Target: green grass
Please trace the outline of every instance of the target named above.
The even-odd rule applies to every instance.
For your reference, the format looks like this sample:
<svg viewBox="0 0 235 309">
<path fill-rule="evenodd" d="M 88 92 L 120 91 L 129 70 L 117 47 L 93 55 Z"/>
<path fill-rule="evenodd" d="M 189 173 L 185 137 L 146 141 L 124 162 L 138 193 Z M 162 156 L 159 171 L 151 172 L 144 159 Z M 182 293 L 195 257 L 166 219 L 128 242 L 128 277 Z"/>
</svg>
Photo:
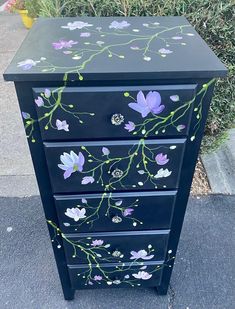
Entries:
<svg viewBox="0 0 235 309">
<path fill-rule="evenodd" d="M 235 78 L 234 80 L 235 66 L 234 62 L 235 54 L 235 4 L 234 0 L 79 0 L 41 0 L 40 15 L 52 17 L 53 16 L 80 16 L 84 15 L 93 16 L 152 16 L 183 15 L 188 19 L 211 48 L 227 67 L 229 70 L 229 77 L 218 81 L 215 90 L 215 94 L 210 108 L 208 120 L 206 126 L 205 135 L 202 147 L 202 151 L 206 151 L 213 149 L 224 141 L 225 132 L 234 125 L 235 111 Z"/>
</svg>

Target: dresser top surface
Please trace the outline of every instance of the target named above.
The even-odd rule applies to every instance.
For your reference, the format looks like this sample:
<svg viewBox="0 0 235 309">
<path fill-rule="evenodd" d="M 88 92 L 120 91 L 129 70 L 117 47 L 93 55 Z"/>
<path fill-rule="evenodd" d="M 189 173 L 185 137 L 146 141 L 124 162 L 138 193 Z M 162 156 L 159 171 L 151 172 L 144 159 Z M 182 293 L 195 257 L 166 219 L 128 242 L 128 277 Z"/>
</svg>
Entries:
<svg viewBox="0 0 235 309">
<path fill-rule="evenodd" d="M 56 81 L 64 79 L 76 80 L 80 75 L 80 79 L 111 79 L 115 80 L 130 79 L 195 78 L 207 78 L 225 76 L 227 71 L 224 66 L 195 30 L 184 17 L 76 17 L 74 18 L 56 18 L 48 19 L 40 18 L 30 31 L 4 74 L 5 80 L 22 81 L 43 81 L 47 80 Z"/>
</svg>

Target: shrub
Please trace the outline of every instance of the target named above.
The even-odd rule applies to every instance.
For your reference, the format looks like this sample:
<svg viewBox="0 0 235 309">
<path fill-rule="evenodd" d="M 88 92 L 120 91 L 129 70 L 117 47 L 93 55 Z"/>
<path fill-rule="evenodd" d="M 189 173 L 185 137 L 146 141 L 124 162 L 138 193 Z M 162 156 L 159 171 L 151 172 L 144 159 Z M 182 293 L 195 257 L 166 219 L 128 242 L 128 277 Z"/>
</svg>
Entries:
<svg viewBox="0 0 235 309">
<path fill-rule="evenodd" d="M 229 74 L 228 78 L 218 81 L 213 100 L 211 105 L 204 138 L 202 151 L 206 151 L 212 149 L 224 139 L 224 132 L 234 124 L 235 108 L 235 87 L 234 78 L 235 66 L 234 62 L 235 48 L 235 36 L 233 18 L 235 10 L 234 0 L 136 0 L 72 0 L 63 1 L 61 0 L 42 0 L 41 15 L 46 16 L 79 16 L 83 15 L 96 16 L 148 16 L 183 15 L 187 18 L 217 55 L 229 69 Z"/>
</svg>

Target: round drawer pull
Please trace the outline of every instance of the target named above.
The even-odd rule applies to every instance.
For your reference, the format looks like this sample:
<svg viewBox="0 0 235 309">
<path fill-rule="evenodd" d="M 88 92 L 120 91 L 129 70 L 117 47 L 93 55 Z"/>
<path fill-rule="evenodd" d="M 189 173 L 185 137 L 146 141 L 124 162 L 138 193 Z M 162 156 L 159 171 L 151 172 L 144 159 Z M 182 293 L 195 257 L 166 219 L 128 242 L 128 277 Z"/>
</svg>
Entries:
<svg viewBox="0 0 235 309">
<path fill-rule="evenodd" d="M 124 116 L 121 114 L 113 114 L 111 118 L 111 123 L 114 125 L 122 125 L 120 124 L 124 122 Z"/>
<path fill-rule="evenodd" d="M 119 257 L 123 254 L 118 250 L 116 250 L 112 252 L 112 256 L 115 257 Z"/>
<path fill-rule="evenodd" d="M 118 223 L 122 222 L 122 218 L 118 216 L 114 216 L 112 219 L 113 224 L 114 223 Z"/>
<path fill-rule="evenodd" d="M 124 172 L 121 170 L 117 168 L 113 170 L 112 175 L 114 178 L 121 178 L 123 176 Z"/>
</svg>

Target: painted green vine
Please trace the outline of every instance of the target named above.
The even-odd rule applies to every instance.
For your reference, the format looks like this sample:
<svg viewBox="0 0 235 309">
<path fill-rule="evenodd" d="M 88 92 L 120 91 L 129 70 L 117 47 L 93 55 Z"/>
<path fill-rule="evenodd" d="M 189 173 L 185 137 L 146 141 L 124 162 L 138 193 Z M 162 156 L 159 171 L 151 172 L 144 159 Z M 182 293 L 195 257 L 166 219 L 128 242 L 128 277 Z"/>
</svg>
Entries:
<svg viewBox="0 0 235 309">
<path fill-rule="evenodd" d="M 163 264 L 153 266 L 151 270 L 148 269 L 149 265 L 145 265 L 144 261 L 148 261 L 154 259 L 154 249 L 150 243 L 147 249 L 142 249 L 138 251 L 131 251 L 129 256 L 126 256 L 117 250 L 113 251 L 113 252 L 109 249 L 111 245 L 103 240 L 101 239 L 93 239 L 90 237 L 83 238 L 75 241 L 63 234 L 53 221 L 47 220 L 48 224 L 53 228 L 55 236 L 52 238 L 52 242 L 57 242 L 57 248 L 60 249 L 61 245 L 57 236 L 61 236 L 63 240 L 72 247 L 72 258 L 77 259 L 75 258 L 83 259 L 83 261 L 86 265 L 83 272 L 78 271 L 77 276 L 82 280 L 84 285 L 94 285 L 98 284 L 117 285 L 122 284 L 132 286 L 140 286 L 143 279 L 145 281 L 151 279 L 155 272 L 162 270 L 165 267 L 171 267 L 171 262 L 175 258 L 172 254 L 172 250 L 169 250 L 166 260 Z M 102 265 L 107 262 L 116 264 L 115 270 L 109 270 Z M 128 262 L 122 262 L 123 259 L 128 259 Z M 117 275 L 119 279 L 116 279 Z"/>
</svg>

